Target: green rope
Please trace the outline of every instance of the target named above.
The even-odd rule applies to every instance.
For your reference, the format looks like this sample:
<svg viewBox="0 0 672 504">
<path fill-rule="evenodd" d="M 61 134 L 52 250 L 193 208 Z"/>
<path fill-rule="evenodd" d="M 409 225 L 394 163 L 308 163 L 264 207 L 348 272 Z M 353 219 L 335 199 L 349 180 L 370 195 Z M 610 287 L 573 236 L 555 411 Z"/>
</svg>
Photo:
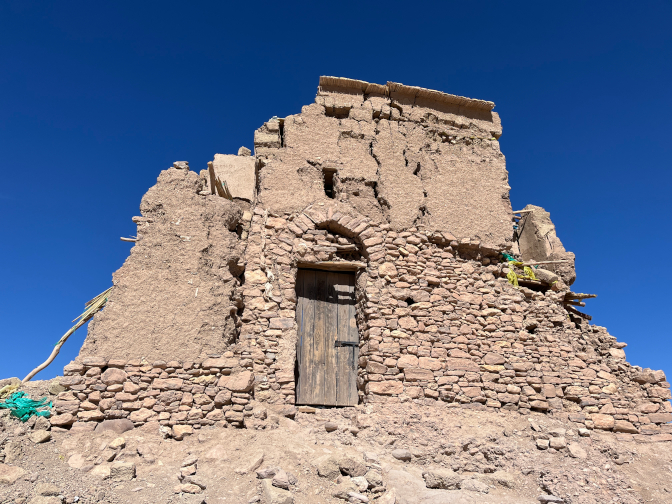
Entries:
<svg viewBox="0 0 672 504">
<path fill-rule="evenodd" d="M 10 415 L 15 417 L 25 423 L 32 415 L 47 417 L 51 415 L 50 409 L 53 403 L 48 402 L 48 396 L 38 400 L 33 400 L 26 396 L 26 392 L 20 391 L 12 394 L 9 398 L 4 401 L 0 402 L 0 409 L 10 409 Z M 37 408 L 48 408 L 39 410 Z"/>
</svg>

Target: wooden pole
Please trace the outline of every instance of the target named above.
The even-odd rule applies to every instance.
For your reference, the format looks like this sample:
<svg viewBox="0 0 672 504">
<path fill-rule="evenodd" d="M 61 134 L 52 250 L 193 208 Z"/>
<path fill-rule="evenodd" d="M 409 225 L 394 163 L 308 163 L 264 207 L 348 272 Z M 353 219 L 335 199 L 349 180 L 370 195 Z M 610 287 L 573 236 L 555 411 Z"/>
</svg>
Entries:
<svg viewBox="0 0 672 504">
<path fill-rule="evenodd" d="M 222 183 L 218 176 L 217 178 L 216 176 L 215 182 L 216 190 L 218 195 L 227 199 L 231 200 L 233 199 L 231 194 L 227 187 L 226 182 Z"/>
<path fill-rule="evenodd" d="M 22 381 L 23 384 L 29 381 L 38 373 L 49 365 L 59 353 L 62 346 L 72 334 L 94 316 L 106 303 L 112 287 L 111 287 L 89 302 L 88 307 L 83 314 L 78 317 L 79 321 L 69 330 L 64 334 L 55 346 L 47 360 L 31 371 Z"/>
<path fill-rule="evenodd" d="M 62 346 L 67 340 L 82 324 L 78 323 L 72 328 L 67 332 L 62 337 L 54 348 L 47 360 L 31 371 L 22 381 L 23 384 L 29 381 L 38 373 L 42 370 L 46 368 L 55 358 L 59 353 Z M 87 318 L 84 322 L 86 322 Z"/>
<path fill-rule="evenodd" d="M 570 312 L 578 316 L 587 320 L 592 320 L 592 316 L 589 315 L 584 313 L 577 310 L 571 306 L 565 306 L 565 309 Z"/>
<path fill-rule="evenodd" d="M 566 294 L 565 295 L 565 299 L 573 299 L 577 300 L 584 299 L 595 298 L 598 296 L 595 294 L 590 294 L 576 293 L 570 292 Z"/>
<path fill-rule="evenodd" d="M 569 260 L 555 260 L 551 261 L 540 261 L 524 262 L 524 266 L 543 265 L 548 264 L 552 264 L 567 263 L 572 262 Z"/>
</svg>

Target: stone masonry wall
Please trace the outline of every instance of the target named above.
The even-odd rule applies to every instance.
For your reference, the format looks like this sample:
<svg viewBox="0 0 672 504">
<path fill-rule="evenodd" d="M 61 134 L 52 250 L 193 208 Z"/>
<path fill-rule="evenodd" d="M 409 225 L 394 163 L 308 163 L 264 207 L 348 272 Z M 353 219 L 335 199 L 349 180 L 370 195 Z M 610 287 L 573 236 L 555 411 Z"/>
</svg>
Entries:
<svg viewBox="0 0 672 504">
<path fill-rule="evenodd" d="M 105 420 L 127 419 L 137 426 L 153 421 L 169 427 L 184 425 L 197 428 L 201 426 L 227 423 L 237 427 L 243 426 L 245 419 L 253 414 L 250 402 L 253 396 L 254 375 L 251 370 L 252 362 L 251 356 L 235 357 L 231 351 L 218 358 L 209 358 L 201 362 L 158 361 L 150 363 L 139 360 L 110 360 L 94 357 L 83 358 L 81 363 L 74 362 L 66 366 L 61 384 L 68 390 L 59 394 L 54 404 L 55 416 L 51 417 L 51 424 L 58 427 L 93 429 L 98 422 Z"/>
<path fill-rule="evenodd" d="M 374 270 L 367 285 L 367 327 L 361 365 L 365 365 L 367 400 L 387 401 L 391 395 L 400 398 L 430 398 L 467 406 L 497 409 L 566 412 L 572 420 L 590 427 L 632 434 L 665 434 L 664 440 L 672 440 L 672 426 L 658 426 L 672 421 L 669 386 L 662 372 L 643 372 L 625 362 L 624 343 L 619 343 L 602 328 L 570 318 L 562 304 L 563 294 L 549 290 L 543 293 L 524 288 L 516 289 L 502 278 L 495 260 L 487 257 L 479 261 L 462 254 L 458 244 L 456 255 L 428 242 L 422 233 L 406 233 L 402 236 L 387 232 L 386 243 L 407 249 L 409 239 L 417 244 L 417 256 L 410 254 L 394 263 L 381 261 L 377 277 Z M 404 307 L 409 294 L 415 301 Z"/>
<path fill-rule="evenodd" d="M 361 340 L 359 379 L 360 397 L 365 401 L 394 401 L 414 399 L 436 399 L 470 407 L 567 412 L 573 420 L 586 426 L 632 434 L 660 434 L 672 440 L 672 430 L 662 424 L 672 421 L 669 386 L 662 372 L 647 372 L 626 363 L 622 344 L 603 329 L 571 317 L 562 305 L 563 293 L 516 289 L 503 278 L 497 252 L 469 240 L 459 241 L 448 235 L 427 233 L 414 228 L 398 234 L 387 225 L 377 225 L 336 202 L 331 207 L 313 206 L 301 213 L 272 217 L 257 207 L 252 218 L 246 259 L 248 266 L 243 294 L 245 306 L 240 343 L 264 352 L 266 359 L 255 362 L 256 399 L 278 403 L 294 403 L 295 282 L 298 263 L 339 260 L 337 244 L 357 244 L 368 266 L 358 272 L 358 324 Z"/>
<path fill-rule="evenodd" d="M 238 314 L 242 324 L 238 341 L 221 357 L 215 356 L 200 362 L 154 362 L 115 360 L 88 357 L 67 366 L 62 384 L 68 388 L 55 403 L 54 425 L 85 427 L 103 419 L 127 418 L 137 425 L 153 420 L 165 425 L 211 425 L 219 421 L 242 427 L 252 412 L 251 400 L 280 405 L 293 405 L 296 333 L 296 277 L 298 266 L 324 261 L 346 262 L 338 247 L 357 248 L 356 257 L 364 267 L 357 272 L 357 319 L 360 341 L 358 385 L 361 402 L 393 402 L 412 400 L 439 400 L 465 407 L 566 413 L 570 420 L 587 426 L 654 441 L 672 440 L 670 393 L 664 374 L 629 366 L 621 344 L 604 329 L 569 315 L 562 305 L 563 293 L 534 291 L 509 285 L 503 274 L 498 252 L 469 239 L 457 240 L 449 234 L 427 233 L 416 227 L 400 233 L 360 215 L 347 205 L 335 202 L 330 206 L 314 205 L 299 213 L 272 216 L 258 207 L 244 215 L 248 229 L 245 282 L 241 287 L 244 308 Z"/>
</svg>

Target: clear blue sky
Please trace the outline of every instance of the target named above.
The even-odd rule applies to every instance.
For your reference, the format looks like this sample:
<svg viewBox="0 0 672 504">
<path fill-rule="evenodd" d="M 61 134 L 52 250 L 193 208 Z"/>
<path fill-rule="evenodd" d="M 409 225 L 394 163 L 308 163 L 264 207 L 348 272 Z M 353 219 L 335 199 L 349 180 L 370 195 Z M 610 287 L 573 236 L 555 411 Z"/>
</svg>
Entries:
<svg viewBox="0 0 672 504">
<path fill-rule="evenodd" d="M 252 148 L 253 131 L 270 117 L 291 115 L 314 99 L 319 75 L 345 76 L 380 83 L 393 81 L 494 101 L 503 121 L 502 149 L 507 158 L 513 206 L 535 203 L 549 210 L 566 248 L 576 253 L 578 277 L 574 290 L 599 294 L 585 310 L 627 346 L 628 361 L 672 373 L 669 294 L 672 274 L 665 255 L 672 248 L 669 215 L 671 176 L 672 5 L 670 1 L 646 2 L 222 2 L 50 2 L 0 0 L 0 157 L 4 171 L 0 187 L 0 377 L 22 376 L 43 360 L 83 308 L 83 303 L 111 285 L 111 274 L 122 265 L 132 245 L 118 239 L 136 233 L 131 217 L 137 214 L 142 195 L 174 160 L 188 160 L 193 170 L 203 169 L 215 153 L 235 153 L 242 144 Z M 86 334 L 83 328 L 66 343 L 57 361 L 37 378 L 53 378 L 77 353 Z"/>
</svg>

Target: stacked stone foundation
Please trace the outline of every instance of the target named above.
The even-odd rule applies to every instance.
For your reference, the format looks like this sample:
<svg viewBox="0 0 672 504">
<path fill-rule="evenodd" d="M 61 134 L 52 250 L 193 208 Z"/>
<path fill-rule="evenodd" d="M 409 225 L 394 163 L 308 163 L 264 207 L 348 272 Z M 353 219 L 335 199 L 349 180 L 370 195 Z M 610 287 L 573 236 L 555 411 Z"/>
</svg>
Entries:
<svg viewBox="0 0 672 504">
<path fill-rule="evenodd" d="M 51 419 L 52 425 L 60 427 L 92 428 L 99 422 L 105 420 L 128 419 L 137 427 L 149 422 L 157 422 L 163 426 L 189 425 L 195 428 L 216 424 L 243 427 L 247 417 L 252 416 L 253 383 L 252 360 L 248 358 L 239 358 L 230 354 L 217 358 L 209 358 L 201 362 L 160 361 L 149 363 L 139 360 L 128 361 L 90 357 L 82 359 L 81 363 L 74 362 L 66 366 L 61 384 L 68 390 L 59 394 L 54 404 L 54 415 Z"/>
</svg>

